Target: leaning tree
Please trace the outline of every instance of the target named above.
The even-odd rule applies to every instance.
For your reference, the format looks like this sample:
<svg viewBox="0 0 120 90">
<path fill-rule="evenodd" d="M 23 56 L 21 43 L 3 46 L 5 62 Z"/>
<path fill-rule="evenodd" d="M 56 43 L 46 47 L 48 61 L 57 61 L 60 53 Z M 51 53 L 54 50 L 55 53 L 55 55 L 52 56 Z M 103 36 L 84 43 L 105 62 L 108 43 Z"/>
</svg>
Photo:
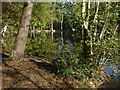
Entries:
<svg viewBox="0 0 120 90">
<path fill-rule="evenodd" d="M 11 57 L 13 60 L 21 60 L 23 58 L 25 47 L 28 34 L 28 32 L 30 24 L 31 17 L 33 5 L 34 4 L 30 1 L 26 2 L 24 2 L 23 12 L 22 15 L 20 27 L 16 38 L 14 48 L 12 52 Z"/>
</svg>

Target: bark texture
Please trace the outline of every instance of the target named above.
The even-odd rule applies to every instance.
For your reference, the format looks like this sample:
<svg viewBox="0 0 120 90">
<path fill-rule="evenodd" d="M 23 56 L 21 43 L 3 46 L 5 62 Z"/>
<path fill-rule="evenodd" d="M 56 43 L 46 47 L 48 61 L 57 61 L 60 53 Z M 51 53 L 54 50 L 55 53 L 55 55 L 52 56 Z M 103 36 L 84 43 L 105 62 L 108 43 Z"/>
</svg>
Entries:
<svg viewBox="0 0 120 90">
<path fill-rule="evenodd" d="M 85 0 L 83 0 L 82 7 L 82 11 L 83 25 L 83 30 L 82 34 L 83 38 L 83 54 L 85 61 L 87 59 L 89 55 L 88 53 L 89 49 L 88 51 L 89 48 L 87 44 L 88 35 L 90 34 L 88 27 L 89 25 L 89 21 L 90 7 L 90 2 L 86 3 L 88 2 L 85 2 Z M 88 4 L 88 5 L 87 6 L 87 4 Z"/>
<path fill-rule="evenodd" d="M 12 52 L 11 58 L 14 60 L 21 60 L 23 58 L 25 47 L 26 42 L 28 34 L 29 27 L 30 23 L 31 17 L 32 12 L 33 4 L 32 2 L 25 2 L 24 4 L 22 17 L 21 22 L 20 28 L 19 29 L 18 34 L 15 41 L 14 50 Z"/>
</svg>

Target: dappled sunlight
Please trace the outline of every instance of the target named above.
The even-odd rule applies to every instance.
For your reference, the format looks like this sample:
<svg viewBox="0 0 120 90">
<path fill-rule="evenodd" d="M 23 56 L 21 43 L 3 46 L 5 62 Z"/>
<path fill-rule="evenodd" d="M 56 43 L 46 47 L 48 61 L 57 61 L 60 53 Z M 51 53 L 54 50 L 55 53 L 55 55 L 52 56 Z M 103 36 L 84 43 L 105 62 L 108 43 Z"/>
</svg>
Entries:
<svg viewBox="0 0 120 90">
<path fill-rule="evenodd" d="M 97 1 L 96 2 L 92 1 L 88 1 L 82 0 L 84 1 L 78 3 L 76 2 L 72 2 L 69 0 L 62 2 L 2 2 L 2 19 L 3 27 L 1 28 L 0 35 L 2 36 L 1 41 L 2 47 L 2 51 L 0 51 L 1 58 L 3 63 L 2 67 L 3 77 L 3 88 L 37 88 L 41 89 L 46 88 L 67 88 L 71 89 L 78 88 L 83 88 L 90 89 L 94 88 L 98 89 L 105 88 L 103 89 L 110 88 L 120 88 L 120 67 L 119 50 L 120 46 L 119 39 L 119 18 L 120 20 L 119 12 L 119 8 L 120 2 L 106 2 L 102 3 Z"/>
<path fill-rule="evenodd" d="M 39 89 L 43 88 L 56 87 L 64 87 L 66 86 L 64 82 L 58 77 L 53 74 L 53 75 L 49 73 L 50 71 L 46 67 L 50 66 L 49 65 L 45 67 L 43 65 L 43 68 L 37 68 L 41 66 L 40 63 L 38 66 L 30 61 L 10 61 L 4 64 L 3 65 L 3 88 L 27 88 L 25 87 L 34 88 L 41 88 Z M 26 66 L 27 65 L 29 66 Z M 47 69 L 44 69 L 45 68 Z"/>
</svg>

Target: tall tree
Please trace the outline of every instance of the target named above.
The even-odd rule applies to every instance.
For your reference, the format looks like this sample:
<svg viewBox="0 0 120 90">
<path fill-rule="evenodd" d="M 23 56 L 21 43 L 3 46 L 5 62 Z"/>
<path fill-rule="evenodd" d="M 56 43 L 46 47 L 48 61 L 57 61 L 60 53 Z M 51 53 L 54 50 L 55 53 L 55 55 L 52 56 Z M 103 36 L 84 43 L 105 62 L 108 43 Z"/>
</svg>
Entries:
<svg viewBox="0 0 120 90">
<path fill-rule="evenodd" d="M 88 26 L 89 26 L 89 22 L 90 10 L 90 1 L 86 3 L 84 0 L 82 6 L 82 10 L 83 24 L 83 46 L 84 58 L 86 59 L 88 56 L 88 51 L 87 40 L 89 34 L 89 37 L 91 33 L 90 32 Z M 87 5 L 88 3 L 88 7 Z M 87 8 L 87 9 L 86 10 L 86 8 Z"/>
<path fill-rule="evenodd" d="M 23 58 L 25 46 L 28 34 L 29 27 L 30 23 L 31 17 L 32 12 L 33 4 L 32 2 L 25 2 L 24 4 L 22 18 L 21 19 L 21 23 L 18 33 L 17 37 L 16 37 L 14 49 L 12 52 L 12 55 L 11 56 L 13 60 L 21 60 Z"/>
</svg>

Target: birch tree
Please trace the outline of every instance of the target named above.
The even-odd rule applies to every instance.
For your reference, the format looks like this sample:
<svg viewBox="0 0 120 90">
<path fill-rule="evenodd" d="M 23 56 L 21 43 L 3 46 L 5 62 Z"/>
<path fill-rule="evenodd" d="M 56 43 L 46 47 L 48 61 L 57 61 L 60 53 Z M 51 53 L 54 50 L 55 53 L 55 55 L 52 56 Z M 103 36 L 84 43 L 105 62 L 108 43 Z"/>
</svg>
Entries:
<svg viewBox="0 0 120 90">
<path fill-rule="evenodd" d="M 87 58 L 88 50 L 87 39 L 89 35 L 91 38 L 91 34 L 89 28 L 89 23 L 90 9 L 90 1 L 86 2 L 84 1 L 86 0 L 84 0 L 82 4 L 82 13 L 83 23 L 83 27 L 82 25 L 83 29 L 83 33 L 82 31 L 83 35 L 83 46 L 84 58 Z"/>
</svg>

